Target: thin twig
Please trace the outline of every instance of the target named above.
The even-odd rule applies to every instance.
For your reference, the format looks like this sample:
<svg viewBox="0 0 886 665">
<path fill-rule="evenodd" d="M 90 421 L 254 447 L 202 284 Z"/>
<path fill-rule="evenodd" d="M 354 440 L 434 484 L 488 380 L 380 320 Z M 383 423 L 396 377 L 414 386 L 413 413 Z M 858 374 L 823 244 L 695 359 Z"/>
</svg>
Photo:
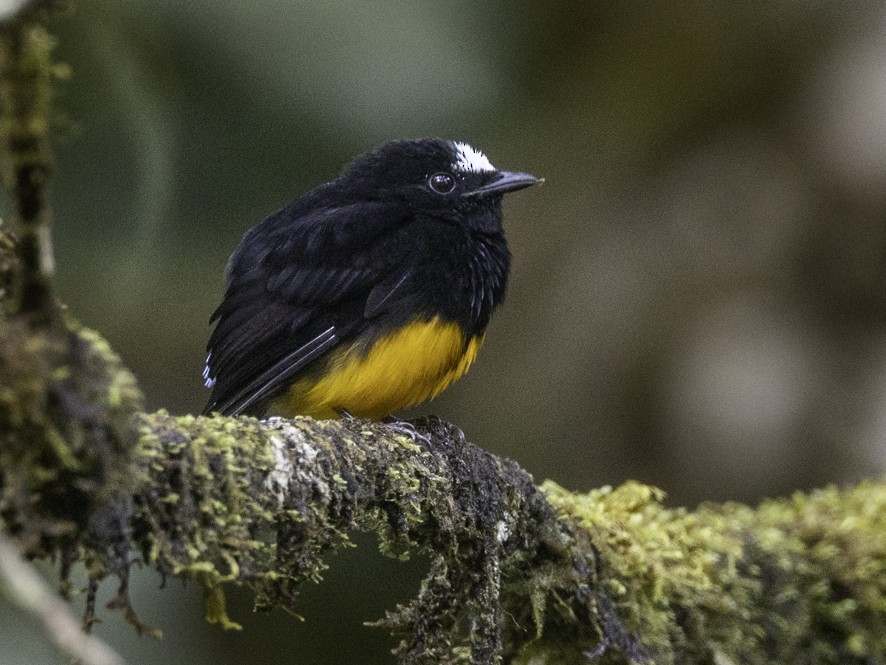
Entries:
<svg viewBox="0 0 886 665">
<path fill-rule="evenodd" d="M 83 632 L 78 621 L 73 617 L 68 607 L 56 594 L 51 591 L 39 575 L 23 560 L 14 544 L 5 533 L 0 532 L 0 581 L 7 596 L 20 607 L 40 619 L 47 634 L 59 649 L 83 665 L 124 665 L 124 660 L 110 647 L 99 639 Z"/>
</svg>

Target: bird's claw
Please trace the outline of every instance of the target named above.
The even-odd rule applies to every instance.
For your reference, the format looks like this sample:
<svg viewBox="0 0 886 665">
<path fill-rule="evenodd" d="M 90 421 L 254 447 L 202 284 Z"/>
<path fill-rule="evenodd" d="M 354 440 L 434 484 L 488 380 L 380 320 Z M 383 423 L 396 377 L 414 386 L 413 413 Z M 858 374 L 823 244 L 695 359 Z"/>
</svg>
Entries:
<svg viewBox="0 0 886 665">
<path fill-rule="evenodd" d="M 407 437 L 414 443 L 420 441 L 426 444 L 430 445 L 430 439 L 416 430 L 415 426 L 411 423 L 406 421 L 393 420 L 385 423 L 388 428 L 394 432 Z"/>
</svg>

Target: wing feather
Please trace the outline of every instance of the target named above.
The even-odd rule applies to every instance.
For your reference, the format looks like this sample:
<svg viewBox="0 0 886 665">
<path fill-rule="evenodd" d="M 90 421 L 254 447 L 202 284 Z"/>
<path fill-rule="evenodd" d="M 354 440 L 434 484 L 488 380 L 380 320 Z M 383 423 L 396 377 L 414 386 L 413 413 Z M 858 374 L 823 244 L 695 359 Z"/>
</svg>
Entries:
<svg viewBox="0 0 886 665">
<path fill-rule="evenodd" d="M 305 211 L 297 203 L 272 215 L 247 233 L 229 262 L 227 294 L 211 318 L 216 324 L 207 346 L 208 356 L 204 378 L 213 391 L 205 412 L 218 411 L 227 415 L 262 412 L 265 403 L 292 382 L 314 361 L 360 331 L 368 296 L 381 303 L 386 299 L 377 287 L 388 282 L 387 262 L 372 253 L 377 236 L 401 220 L 395 206 L 378 202 Z"/>
<path fill-rule="evenodd" d="M 206 411 L 218 411 L 226 415 L 238 415 L 257 402 L 273 394 L 280 385 L 284 385 L 308 364 L 339 343 L 334 331 L 334 327 L 330 327 L 297 349 L 286 355 L 262 372 L 231 397 L 222 402 L 212 404 Z"/>
</svg>

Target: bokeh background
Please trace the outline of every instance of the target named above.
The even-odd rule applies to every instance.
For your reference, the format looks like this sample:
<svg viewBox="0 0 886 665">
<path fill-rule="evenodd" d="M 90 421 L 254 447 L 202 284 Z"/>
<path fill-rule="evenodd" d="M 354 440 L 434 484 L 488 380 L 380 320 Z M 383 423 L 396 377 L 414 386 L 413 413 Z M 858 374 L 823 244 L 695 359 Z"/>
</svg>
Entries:
<svg viewBox="0 0 886 665">
<path fill-rule="evenodd" d="M 484 150 L 498 167 L 530 171 L 547 179 L 546 185 L 507 198 L 506 224 L 515 259 L 507 302 L 494 319 L 478 362 L 468 376 L 436 401 L 417 410 L 455 420 L 480 445 L 517 460 L 534 474 L 578 491 L 634 478 L 663 487 L 674 504 L 759 497 L 880 474 L 886 466 L 886 5 L 876 1 L 796 0 L 685 2 L 451 0 L 445 3 L 265 0 L 103 0 L 83 3 L 54 23 L 59 58 L 70 64 L 73 76 L 60 87 L 54 194 L 59 291 L 79 320 L 103 332 L 142 381 L 151 408 L 197 412 L 206 398 L 200 379 L 209 316 L 221 295 L 223 265 L 244 231 L 267 214 L 334 175 L 347 160 L 392 138 L 436 136 L 463 139 Z M 137 576 L 135 598 L 143 618 L 165 630 L 163 642 L 140 639 L 110 610 L 98 631 L 134 663 L 386 663 L 393 638 L 361 625 L 416 591 L 424 561 L 403 565 L 382 559 L 370 538 L 357 537 L 358 547 L 334 557 L 324 585 L 304 589 L 303 623 L 281 612 L 254 616 L 247 593 L 231 592 L 231 613 L 246 629 L 234 635 L 203 624 L 199 589 L 160 586 L 149 571 Z M 0 663 L 61 663 L 30 620 L 0 602 Z"/>
</svg>

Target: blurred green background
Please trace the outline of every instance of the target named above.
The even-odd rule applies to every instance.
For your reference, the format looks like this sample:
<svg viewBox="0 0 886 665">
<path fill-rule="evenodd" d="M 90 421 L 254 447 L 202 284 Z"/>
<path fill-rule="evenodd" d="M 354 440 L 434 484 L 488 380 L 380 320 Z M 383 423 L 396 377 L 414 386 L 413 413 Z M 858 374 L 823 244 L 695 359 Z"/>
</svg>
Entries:
<svg viewBox="0 0 886 665">
<path fill-rule="evenodd" d="M 221 295 L 224 262 L 246 229 L 288 201 L 336 175 L 343 162 L 389 139 L 430 135 L 465 140 L 485 151 L 495 165 L 545 176 L 546 185 L 508 198 L 505 215 L 514 261 L 507 302 L 494 319 L 484 348 L 471 373 L 439 399 L 416 410 L 454 420 L 475 442 L 575 491 L 634 478 L 661 486 L 675 505 L 729 499 L 744 500 L 882 473 L 886 462 L 886 9 L 882 3 L 798 0 L 688 2 L 510 1 L 426 3 L 259 0 L 133 0 L 84 2 L 54 23 L 59 56 L 74 72 L 59 89 L 58 167 L 53 192 L 59 291 L 79 319 L 104 333 L 141 380 L 151 408 L 197 412 L 206 398 L 200 379 L 209 317 Z M 198 588 L 158 590 L 159 578 L 147 572 L 137 576 L 134 597 L 143 617 L 167 633 L 162 643 L 139 638 L 110 610 L 98 631 L 134 663 L 385 663 L 394 641 L 381 631 L 360 626 L 416 591 L 423 561 L 403 565 L 382 559 L 370 538 L 357 538 L 359 547 L 336 556 L 323 586 L 305 588 L 302 623 L 285 614 L 252 615 L 248 593 L 231 592 L 232 616 L 246 628 L 235 635 L 204 624 Z M 61 663 L 32 622 L 0 603 L 0 663 Z"/>
</svg>

